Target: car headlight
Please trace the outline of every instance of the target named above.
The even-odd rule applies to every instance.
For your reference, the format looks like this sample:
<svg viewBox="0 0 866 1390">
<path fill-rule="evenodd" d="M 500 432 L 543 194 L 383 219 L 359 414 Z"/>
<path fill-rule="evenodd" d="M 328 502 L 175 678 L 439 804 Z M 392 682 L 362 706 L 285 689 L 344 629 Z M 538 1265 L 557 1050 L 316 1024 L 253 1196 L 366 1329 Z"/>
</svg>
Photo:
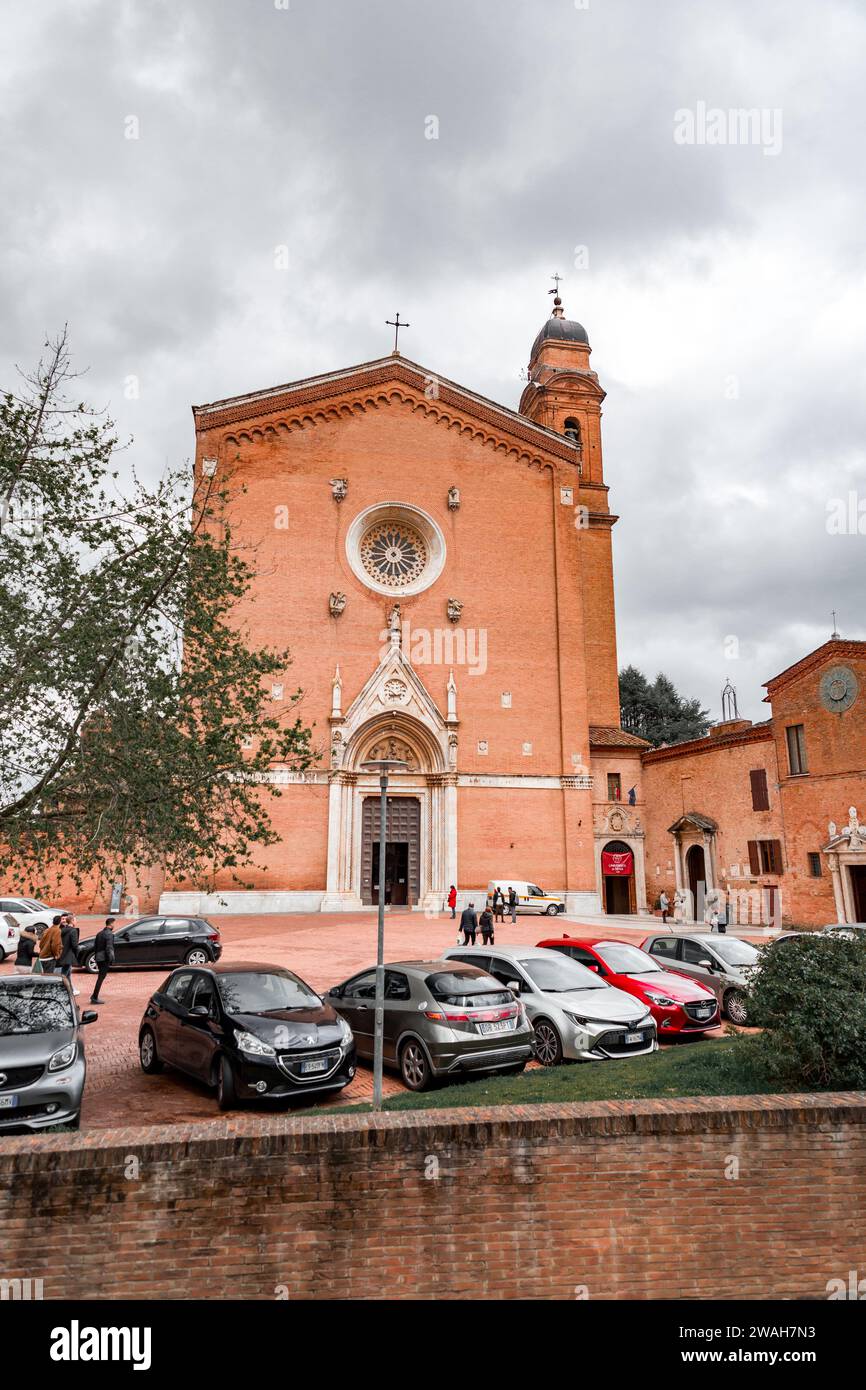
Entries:
<svg viewBox="0 0 866 1390">
<path fill-rule="evenodd" d="M 646 992 L 647 998 L 660 1007 L 674 1007 L 677 1002 L 662 994 L 658 994 L 648 990 Z"/>
<path fill-rule="evenodd" d="M 595 1019 L 587 1016 L 583 1016 L 564 1010 L 565 1016 L 580 1027 L 586 1027 L 587 1025 L 609 1023 L 611 1020 Z"/>
<path fill-rule="evenodd" d="M 57 1071 L 65 1068 L 69 1066 L 74 1062 L 77 1051 L 77 1045 L 72 1043 L 54 1053 L 50 1059 L 48 1066 L 49 1071 Z"/>
<path fill-rule="evenodd" d="M 276 1053 L 273 1047 L 249 1032 L 234 1029 L 236 1043 L 239 1049 L 246 1054 L 254 1056 L 276 1057 Z"/>
<path fill-rule="evenodd" d="M 341 1039 L 344 1044 L 350 1043 L 353 1039 L 352 1031 L 346 1020 L 341 1017 L 339 1019 L 339 1024 Z"/>
</svg>

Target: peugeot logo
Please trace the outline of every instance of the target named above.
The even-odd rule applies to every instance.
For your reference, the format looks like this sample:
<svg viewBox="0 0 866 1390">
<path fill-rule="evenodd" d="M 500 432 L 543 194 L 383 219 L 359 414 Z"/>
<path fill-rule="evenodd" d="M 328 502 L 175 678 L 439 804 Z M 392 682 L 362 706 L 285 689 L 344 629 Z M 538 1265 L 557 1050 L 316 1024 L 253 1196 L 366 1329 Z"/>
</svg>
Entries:
<svg viewBox="0 0 866 1390">
<path fill-rule="evenodd" d="M 298 1039 L 301 1045 L 312 1045 L 316 1042 L 316 1038 L 311 1035 L 306 1035 Z"/>
</svg>

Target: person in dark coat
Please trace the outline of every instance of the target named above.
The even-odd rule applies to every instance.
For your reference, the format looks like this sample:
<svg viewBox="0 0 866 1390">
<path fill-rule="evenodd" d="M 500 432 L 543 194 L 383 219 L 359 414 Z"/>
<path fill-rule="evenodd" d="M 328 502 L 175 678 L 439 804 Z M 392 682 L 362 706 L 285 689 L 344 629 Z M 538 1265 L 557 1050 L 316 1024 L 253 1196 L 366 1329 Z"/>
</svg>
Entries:
<svg viewBox="0 0 866 1390">
<path fill-rule="evenodd" d="M 113 932 L 114 917 L 107 917 L 104 928 L 97 934 L 94 944 L 94 955 L 98 970 L 97 979 L 90 1002 L 100 1004 L 104 1002 L 100 997 L 100 989 L 115 960 L 115 950 Z"/>
<path fill-rule="evenodd" d="M 38 949 L 38 936 L 33 928 L 24 925 L 20 932 L 15 961 L 15 972 L 19 974 L 27 974 L 32 973 L 33 961 Z"/>
<path fill-rule="evenodd" d="M 516 924 L 517 917 L 518 895 L 513 887 L 509 885 L 508 892 L 508 904 L 512 924 Z"/>
<path fill-rule="evenodd" d="M 62 951 L 60 958 L 60 970 L 72 986 L 71 974 L 73 966 L 78 965 L 78 954 L 79 930 L 75 924 L 74 915 L 70 913 L 65 915 L 60 927 Z M 79 991 L 73 987 L 73 994 L 78 995 Z"/>
<path fill-rule="evenodd" d="M 500 886 L 497 886 L 493 895 L 492 901 L 494 920 L 504 922 L 504 915 L 505 899 Z"/>
<path fill-rule="evenodd" d="M 474 903 L 470 902 L 467 907 L 462 910 L 460 921 L 460 929 L 463 933 L 464 937 L 463 945 L 475 945 L 478 926 L 478 922 L 477 915 L 474 909 Z"/>
<path fill-rule="evenodd" d="M 479 924 L 481 932 L 482 944 L 494 945 L 494 921 L 493 916 L 489 908 L 485 907 L 480 916 L 479 920 Z"/>
</svg>

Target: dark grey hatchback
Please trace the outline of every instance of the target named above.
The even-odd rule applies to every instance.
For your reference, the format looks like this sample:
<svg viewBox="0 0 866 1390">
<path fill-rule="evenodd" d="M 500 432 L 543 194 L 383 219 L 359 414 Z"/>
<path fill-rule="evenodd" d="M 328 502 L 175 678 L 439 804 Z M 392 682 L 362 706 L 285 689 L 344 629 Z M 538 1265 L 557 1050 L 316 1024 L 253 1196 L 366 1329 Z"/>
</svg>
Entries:
<svg viewBox="0 0 866 1390">
<path fill-rule="evenodd" d="M 425 1090 L 437 1079 L 473 1073 L 522 1071 L 534 1050 L 534 1031 L 519 1000 L 497 980 L 478 968 L 453 961 L 402 961 L 385 965 L 384 1038 L 384 1064 L 398 1069 L 406 1086 L 413 1091 Z M 325 1003 L 333 1006 L 352 1028 L 359 1057 L 373 1059 L 375 967 L 352 977 L 325 994 Z"/>
</svg>

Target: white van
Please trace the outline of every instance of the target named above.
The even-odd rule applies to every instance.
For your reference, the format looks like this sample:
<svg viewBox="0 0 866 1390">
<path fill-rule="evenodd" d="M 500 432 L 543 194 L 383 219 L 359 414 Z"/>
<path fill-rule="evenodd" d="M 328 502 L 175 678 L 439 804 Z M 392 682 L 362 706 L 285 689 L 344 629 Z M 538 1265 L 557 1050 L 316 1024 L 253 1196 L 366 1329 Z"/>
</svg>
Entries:
<svg viewBox="0 0 866 1390">
<path fill-rule="evenodd" d="M 508 914 L 508 898 L 509 888 L 513 888 L 518 896 L 517 913 L 537 913 L 553 915 L 565 912 L 565 902 L 562 897 L 547 893 L 540 886 L 523 880 L 503 878 L 488 882 L 486 902 L 489 909 L 493 911 L 493 895 L 496 888 L 501 888 L 505 901 L 505 913 Z"/>
</svg>

